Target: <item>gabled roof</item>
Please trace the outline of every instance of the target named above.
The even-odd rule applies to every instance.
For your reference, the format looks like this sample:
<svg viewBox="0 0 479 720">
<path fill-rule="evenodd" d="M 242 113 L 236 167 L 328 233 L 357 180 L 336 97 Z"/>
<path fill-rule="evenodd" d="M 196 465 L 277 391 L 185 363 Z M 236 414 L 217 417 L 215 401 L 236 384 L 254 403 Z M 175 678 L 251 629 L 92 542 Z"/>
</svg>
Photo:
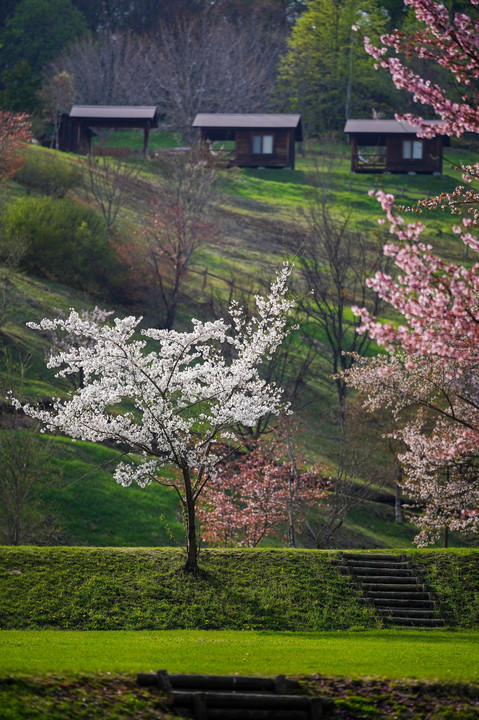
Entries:
<svg viewBox="0 0 479 720">
<path fill-rule="evenodd" d="M 258 128 L 297 128 L 301 121 L 301 116 L 298 114 L 225 114 L 215 113 L 213 114 L 201 113 L 196 115 L 192 127 L 249 128 L 253 129 Z"/>
<path fill-rule="evenodd" d="M 413 125 L 393 119 L 351 119 L 346 122 L 344 129 L 345 133 L 359 134 L 363 133 L 394 134 L 415 134 L 421 129 L 417 126 Z M 425 122 L 430 125 L 436 124 L 441 121 L 435 120 L 426 120 Z"/>
<path fill-rule="evenodd" d="M 297 114 L 278 114 L 258 113 L 254 114 L 228 113 L 198 113 L 193 122 L 192 127 L 202 129 L 206 132 L 211 131 L 210 133 L 216 139 L 229 139 L 235 130 L 246 129 L 270 130 L 281 129 L 295 130 L 295 141 L 302 141 L 302 132 L 301 115 Z"/>
<path fill-rule="evenodd" d="M 111 119 L 140 120 L 155 120 L 157 110 L 156 106 L 130 106 L 80 105 L 74 105 L 70 112 L 70 117 L 80 119 L 90 119 L 107 120 Z"/>
</svg>

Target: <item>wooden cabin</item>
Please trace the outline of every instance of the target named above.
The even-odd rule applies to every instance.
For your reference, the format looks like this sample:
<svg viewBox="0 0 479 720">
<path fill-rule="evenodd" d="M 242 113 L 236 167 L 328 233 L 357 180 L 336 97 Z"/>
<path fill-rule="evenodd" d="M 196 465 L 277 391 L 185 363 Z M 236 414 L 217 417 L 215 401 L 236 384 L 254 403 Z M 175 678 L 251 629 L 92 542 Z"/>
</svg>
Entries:
<svg viewBox="0 0 479 720">
<path fill-rule="evenodd" d="M 353 119 L 347 121 L 343 131 L 349 134 L 351 149 L 351 172 L 378 173 L 382 172 L 401 173 L 442 173 L 442 150 L 445 138 L 441 135 L 429 139 L 417 137 L 418 127 L 395 120 L 375 119 Z M 438 121 L 428 121 L 429 125 Z"/>
<path fill-rule="evenodd" d="M 234 141 L 234 150 L 231 154 L 232 164 L 238 167 L 294 168 L 295 160 L 295 143 L 302 141 L 302 133 L 301 116 L 297 114 L 197 114 L 192 126 L 199 130 L 201 139 L 207 143 Z"/>
<path fill-rule="evenodd" d="M 95 135 L 94 128 L 130 129 L 135 128 L 141 128 L 144 132 L 144 154 L 148 156 L 149 130 L 158 126 L 157 106 L 96 106 L 74 105 L 68 115 L 64 115 L 59 132 L 59 146 L 61 150 L 82 154 L 89 154 L 91 150 L 91 139 Z"/>
</svg>

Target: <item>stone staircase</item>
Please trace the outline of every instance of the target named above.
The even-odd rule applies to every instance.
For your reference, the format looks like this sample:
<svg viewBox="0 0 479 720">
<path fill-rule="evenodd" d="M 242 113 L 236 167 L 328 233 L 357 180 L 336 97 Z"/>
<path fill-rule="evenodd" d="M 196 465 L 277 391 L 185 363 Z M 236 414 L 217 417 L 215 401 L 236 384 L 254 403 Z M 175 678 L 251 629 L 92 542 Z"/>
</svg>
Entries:
<svg viewBox="0 0 479 720">
<path fill-rule="evenodd" d="M 168 674 L 166 670 L 161 669 L 155 673 L 139 673 L 136 680 L 140 686 L 155 688 L 166 694 L 166 700 L 172 712 L 178 713 L 183 717 L 191 717 L 195 720 L 322 720 L 330 717 L 333 712 L 334 704 L 330 699 L 305 695 L 298 681 L 287 678 L 283 675 L 278 675 L 274 678 L 266 677 L 195 675 Z"/>
<path fill-rule="evenodd" d="M 349 577 L 363 592 L 365 601 L 372 604 L 385 625 L 427 627 L 442 627 L 446 625 L 446 620 L 440 616 L 438 604 L 422 579 L 404 555 L 345 553 L 339 553 L 341 571 Z"/>
</svg>

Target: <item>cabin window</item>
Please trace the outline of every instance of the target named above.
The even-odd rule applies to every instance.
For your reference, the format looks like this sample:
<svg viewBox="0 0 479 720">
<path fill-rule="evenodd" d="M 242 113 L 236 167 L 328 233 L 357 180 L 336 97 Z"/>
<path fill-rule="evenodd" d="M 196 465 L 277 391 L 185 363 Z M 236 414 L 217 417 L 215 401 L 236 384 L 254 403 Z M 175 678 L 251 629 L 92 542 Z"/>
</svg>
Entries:
<svg viewBox="0 0 479 720">
<path fill-rule="evenodd" d="M 273 154 L 273 135 L 253 135 L 253 154 Z"/>
<path fill-rule="evenodd" d="M 403 140 L 403 159 L 410 160 L 419 160 L 423 158 L 423 142 L 420 140 Z"/>
<path fill-rule="evenodd" d="M 358 164 L 360 166 L 375 168 L 385 168 L 386 164 L 386 145 L 359 145 L 357 154 Z"/>
</svg>

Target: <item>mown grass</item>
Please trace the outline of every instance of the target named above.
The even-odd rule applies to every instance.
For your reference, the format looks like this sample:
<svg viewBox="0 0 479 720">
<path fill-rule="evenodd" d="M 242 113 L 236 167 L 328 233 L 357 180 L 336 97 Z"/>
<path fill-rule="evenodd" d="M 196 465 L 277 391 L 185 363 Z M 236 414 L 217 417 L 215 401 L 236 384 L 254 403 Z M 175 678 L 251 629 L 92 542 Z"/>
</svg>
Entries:
<svg viewBox="0 0 479 720">
<path fill-rule="evenodd" d="M 118 129 L 107 133 L 103 143 L 104 146 L 115 148 L 128 148 L 134 151 L 143 151 L 144 141 L 144 134 L 142 130 L 132 130 Z M 184 140 L 179 133 L 164 131 L 157 129 L 152 129 L 149 134 L 149 144 L 150 152 L 154 152 L 157 149 L 172 148 L 180 145 L 184 145 Z M 97 136 L 92 143 L 93 148 L 101 146 L 103 141 Z"/>
<path fill-rule="evenodd" d="M 206 574 L 200 578 L 185 577 L 179 570 L 184 559 L 183 550 L 163 548 L 21 548 L 0 548 L 0 625 L 1 629 L 150 630 L 185 629 L 307 631 L 375 628 L 380 624 L 372 608 L 361 601 L 361 593 L 340 574 L 335 552 L 299 550 L 265 549 L 203 550 L 200 563 Z M 458 627 L 479 628 L 479 550 L 451 551 L 408 552 Z"/>
<path fill-rule="evenodd" d="M 199 631 L 127 632 L 1 631 L 2 650 L 0 661 L 0 674 L 13 673 L 34 674 L 38 673 L 123 672 L 154 671 L 162 667 L 173 673 L 237 674 L 320 674 L 328 676 L 403 678 L 426 680 L 477 682 L 479 678 L 479 633 L 464 632 L 383 630 L 383 631 L 319 633 Z"/>
</svg>

